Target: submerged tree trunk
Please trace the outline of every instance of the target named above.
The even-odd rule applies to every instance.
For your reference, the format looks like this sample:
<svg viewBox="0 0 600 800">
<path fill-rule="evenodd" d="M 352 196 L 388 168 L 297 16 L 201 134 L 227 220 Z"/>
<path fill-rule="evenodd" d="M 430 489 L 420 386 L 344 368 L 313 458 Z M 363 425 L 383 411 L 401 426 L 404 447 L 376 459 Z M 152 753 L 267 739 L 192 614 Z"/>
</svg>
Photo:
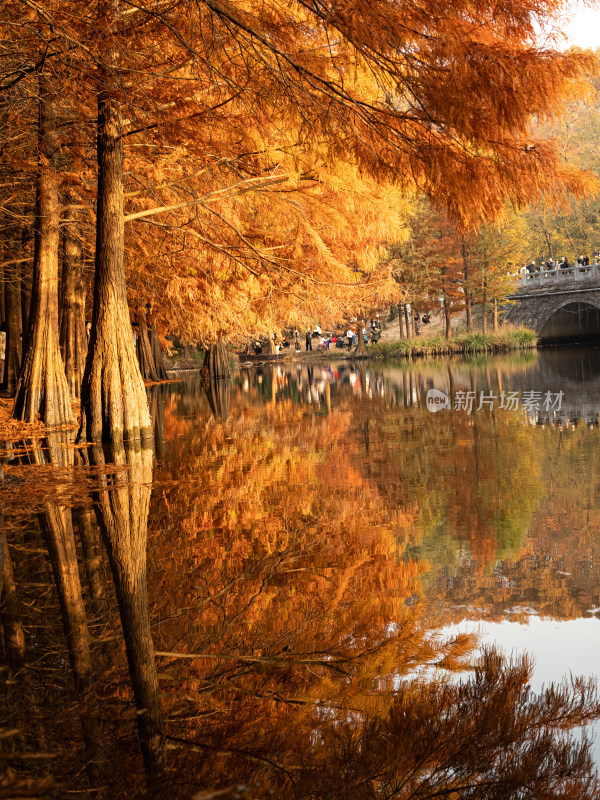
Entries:
<svg viewBox="0 0 600 800">
<path fill-rule="evenodd" d="M 22 350 L 21 335 L 22 330 L 20 292 L 20 270 L 16 264 L 4 267 L 5 291 L 5 327 L 6 335 L 4 368 L 2 382 L 2 390 L 11 395 L 15 394 L 21 367 Z"/>
<path fill-rule="evenodd" d="M 151 348 L 145 309 L 139 307 L 137 313 L 137 324 L 138 322 L 136 350 L 141 374 L 144 380 L 155 381 L 159 380 Z"/>
<path fill-rule="evenodd" d="M 79 400 L 88 344 L 85 317 L 85 283 L 83 273 L 83 264 L 82 249 L 74 228 L 76 222 L 75 209 L 69 204 L 66 208 L 66 215 L 64 233 L 63 285 L 60 343 L 68 386 L 73 399 Z"/>
<path fill-rule="evenodd" d="M 164 363 L 163 356 L 159 340 L 157 326 L 153 321 L 150 326 L 150 344 L 156 372 L 157 376 L 157 380 L 167 380 L 167 375 Z"/>
<path fill-rule="evenodd" d="M 49 426 L 65 425 L 74 421 L 69 391 L 59 347 L 58 308 L 58 259 L 60 208 L 59 204 L 57 164 L 59 148 L 53 102 L 45 77 L 41 75 L 39 81 L 40 100 L 39 157 L 36 193 L 36 217 L 37 233 L 34 260 L 33 284 L 27 344 L 12 417 L 32 423 L 38 416 Z"/>
<path fill-rule="evenodd" d="M 208 346 L 205 357 L 204 366 L 208 371 L 210 380 L 217 378 L 224 378 L 229 376 L 229 363 L 225 345 L 221 341 Z"/>
<path fill-rule="evenodd" d="M 99 67 L 100 90 L 98 96 L 98 190 L 93 314 L 88 353 L 82 387 L 82 420 L 79 438 L 85 434 L 89 441 L 111 441 L 117 443 L 125 440 L 151 437 L 151 424 L 146 392 L 136 356 L 127 300 L 124 264 L 123 163 L 122 116 L 119 98 L 109 69 Z M 101 4 L 103 11 L 99 26 L 109 29 L 112 19 L 106 4 Z M 107 53 L 107 63 L 116 65 L 117 57 L 114 49 Z"/>
<path fill-rule="evenodd" d="M 105 452 L 101 446 L 94 446 L 90 452 L 91 461 L 97 467 L 112 462 L 119 467 L 128 466 L 129 470 L 120 470 L 110 477 L 104 471 L 99 474 L 95 508 L 102 535 L 108 554 L 117 596 L 137 714 L 138 731 L 146 772 L 154 777 L 163 773 L 165 761 L 165 746 L 155 657 L 149 616 L 146 571 L 147 524 L 150 500 L 152 475 L 152 449 L 129 443 L 126 448 L 111 448 Z"/>
</svg>

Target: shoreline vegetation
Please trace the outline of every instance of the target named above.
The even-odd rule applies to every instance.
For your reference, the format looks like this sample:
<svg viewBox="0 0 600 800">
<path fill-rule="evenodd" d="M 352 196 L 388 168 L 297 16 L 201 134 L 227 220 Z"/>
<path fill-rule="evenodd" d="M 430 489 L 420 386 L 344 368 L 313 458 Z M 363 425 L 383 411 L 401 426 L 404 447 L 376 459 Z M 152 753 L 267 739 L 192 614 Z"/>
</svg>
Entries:
<svg viewBox="0 0 600 800">
<path fill-rule="evenodd" d="M 424 357 L 435 355 L 454 355 L 484 353 L 503 353 L 511 351 L 537 349 L 538 337 L 535 331 L 525 328 L 515 328 L 486 333 L 481 332 L 459 333 L 447 339 L 440 335 L 397 340 L 388 342 L 379 342 L 368 346 L 368 358 L 386 359 Z M 349 356 L 356 358 L 353 353 Z"/>
</svg>

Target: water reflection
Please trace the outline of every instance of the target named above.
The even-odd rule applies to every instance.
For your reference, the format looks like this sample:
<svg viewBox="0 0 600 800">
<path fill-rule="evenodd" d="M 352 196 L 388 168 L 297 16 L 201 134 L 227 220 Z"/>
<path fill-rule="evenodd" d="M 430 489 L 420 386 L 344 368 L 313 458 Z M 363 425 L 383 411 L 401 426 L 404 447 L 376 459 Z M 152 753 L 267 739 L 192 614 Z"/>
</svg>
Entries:
<svg viewBox="0 0 600 800">
<path fill-rule="evenodd" d="M 222 796 L 322 798 L 451 798 L 594 797 L 597 793 L 589 742 L 567 731 L 598 716 L 600 708 L 592 686 L 583 682 L 554 691 L 531 690 L 532 665 L 520 657 L 509 663 L 492 650 L 484 652 L 476 670 L 450 682 L 443 676 L 468 664 L 474 639 L 453 628 L 445 638 L 432 636 L 431 629 L 468 619 L 525 623 L 531 614 L 566 619 L 597 614 L 600 604 L 597 547 L 598 429 L 582 424 L 533 424 L 529 413 L 497 408 L 430 413 L 425 402 L 429 388 L 447 392 L 564 391 L 574 413 L 583 399 L 570 389 L 578 384 L 593 404 L 593 377 L 576 361 L 572 376 L 554 353 L 537 359 L 483 359 L 474 363 L 285 365 L 244 371 L 211 387 L 194 381 L 149 389 L 156 449 L 75 449 L 65 437 L 2 447 L 6 476 L 0 487 L 5 522 L 1 618 L 4 634 L 2 754 L 7 765 L 6 791 L 38 796 L 93 792 L 100 796 Z M 423 679 L 424 665 L 439 670 L 434 683 Z M 595 665 L 573 664 L 573 672 L 593 672 Z"/>
</svg>

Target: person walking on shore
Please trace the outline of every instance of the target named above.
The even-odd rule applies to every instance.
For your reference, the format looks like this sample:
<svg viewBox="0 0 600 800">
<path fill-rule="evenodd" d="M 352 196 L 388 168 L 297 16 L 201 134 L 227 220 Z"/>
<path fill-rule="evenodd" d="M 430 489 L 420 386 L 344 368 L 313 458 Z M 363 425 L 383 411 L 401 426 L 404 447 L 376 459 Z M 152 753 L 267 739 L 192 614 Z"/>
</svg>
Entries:
<svg viewBox="0 0 600 800">
<path fill-rule="evenodd" d="M 348 348 L 349 350 L 352 348 L 353 342 L 354 333 L 352 329 L 350 328 L 349 328 L 346 335 L 347 337 L 348 344 Z"/>
<path fill-rule="evenodd" d="M 306 345 L 306 351 L 312 351 L 312 339 L 311 332 L 309 329 L 306 333 L 306 339 L 305 337 Z"/>
</svg>

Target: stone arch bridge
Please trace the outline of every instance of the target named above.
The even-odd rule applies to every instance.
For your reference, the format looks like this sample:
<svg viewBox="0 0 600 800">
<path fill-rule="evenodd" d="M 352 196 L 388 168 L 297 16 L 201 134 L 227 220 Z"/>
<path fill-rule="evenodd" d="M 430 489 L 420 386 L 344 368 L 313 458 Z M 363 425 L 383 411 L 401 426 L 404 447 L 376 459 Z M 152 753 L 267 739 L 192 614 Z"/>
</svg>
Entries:
<svg viewBox="0 0 600 800">
<path fill-rule="evenodd" d="M 517 292 L 509 296 L 511 304 L 503 316 L 506 321 L 516 325 L 523 325 L 536 331 L 542 342 L 562 342 L 600 339 L 600 264 L 585 266 L 577 266 L 566 269 L 549 270 L 523 275 Z"/>
</svg>

